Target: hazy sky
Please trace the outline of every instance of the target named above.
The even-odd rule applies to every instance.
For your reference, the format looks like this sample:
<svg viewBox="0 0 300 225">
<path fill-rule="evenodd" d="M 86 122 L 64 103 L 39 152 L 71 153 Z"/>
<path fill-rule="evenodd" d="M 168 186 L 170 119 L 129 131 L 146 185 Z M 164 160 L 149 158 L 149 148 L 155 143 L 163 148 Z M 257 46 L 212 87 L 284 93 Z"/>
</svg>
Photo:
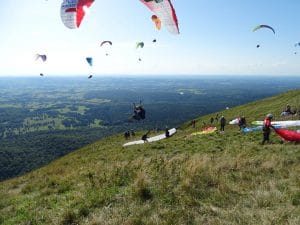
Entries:
<svg viewBox="0 0 300 225">
<path fill-rule="evenodd" d="M 76 75 L 85 76 L 91 73 L 99 75 L 112 74 L 122 75 L 195 74 L 228 74 L 253 75 L 257 74 L 274 75 L 300 75 L 300 47 L 296 48 L 294 44 L 300 41 L 300 0 L 172 0 L 179 21 L 180 35 L 172 35 L 164 28 L 160 31 L 156 30 L 151 19 L 152 13 L 138 0 L 96 0 L 90 9 L 89 13 L 84 19 L 79 29 L 71 30 L 64 26 L 60 17 L 60 7 L 62 0 L 11 0 L 0 2 L 1 33 L 0 38 L 0 75 L 4 76 L 19 75 L 37 75 L 42 72 L 48 75 Z M 266 28 L 252 33 L 253 28 L 259 24 L 268 24 L 276 30 L 276 35 Z M 114 43 L 110 49 L 99 48 L 102 40 L 110 40 Z M 35 61 L 35 53 L 46 54 L 48 58 L 47 62 Z M 94 58 L 94 66 L 90 68 L 84 59 L 89 56 Z M 136 50 L 134 45 L 139 41 L 144 41 L 146 46 L 142 49 Z M 157 43 L 152 43 L 153 38 L 157 38 Z M 256 48 L 256 44 L 260 44 L 261 48 Z M 138 61 L 139 56 L 143 61 Z M 109 52 L 109 56 L 104 55 Z"/>
</svg>

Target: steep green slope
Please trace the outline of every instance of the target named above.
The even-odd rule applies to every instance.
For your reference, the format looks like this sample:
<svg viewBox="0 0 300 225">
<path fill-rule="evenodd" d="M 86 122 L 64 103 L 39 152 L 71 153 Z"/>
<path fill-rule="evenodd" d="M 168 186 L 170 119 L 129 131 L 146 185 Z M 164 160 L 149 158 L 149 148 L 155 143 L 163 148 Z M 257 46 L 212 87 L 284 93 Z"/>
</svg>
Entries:
<svg viewBox="0 0 300 225">
<path fill-rule="evenodd" d="M 187 123 L 180 128 L 175 136 L 159 142 L 123 148 L 124 139 L 121 134 L 107 138 L 87 146 L 56 161 L 47 166 L 21 177 L 0 183 L 0 224 L 147 224 L 300 224 L 300 146 L 290 143 L 282 143 L 273 131 L 271 136 L 272 144 L 261 146 L 261 132 L 245 134 L 239 132 L 237 126 L 226 126 L 225 131 L 203 136 L 189 136 L 193 131 L 198 130 L 204 121 L 208 122 L 212 114 L 197 119 L 196 130 Z M 295 107 L 300 105 L 300 90 L 287 92 L 281 95 L 220 112 L 219 115 L 224 115 L 228 120 L 244 114 L 248 121 L 263 119 L 266 113 L 272 112 L 277 118 L 284 106 L 288 103 Z"/>
</svg>

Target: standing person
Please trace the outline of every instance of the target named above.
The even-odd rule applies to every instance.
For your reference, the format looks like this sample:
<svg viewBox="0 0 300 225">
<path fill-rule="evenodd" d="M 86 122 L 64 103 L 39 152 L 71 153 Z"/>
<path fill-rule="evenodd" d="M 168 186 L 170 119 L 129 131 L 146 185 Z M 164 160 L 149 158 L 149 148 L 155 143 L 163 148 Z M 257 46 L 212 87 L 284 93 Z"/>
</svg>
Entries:
<svg viewBox="0 0 300 225">
<path fill-rule="evenodd" d="M 238 126 L 239 124 L 239 130 L 243 130 L 241 129 L 246 127 L 246 120 L 245 116 L 242 116 L 239 120 Z"/>
<path fill-rule="evenodd" d="M 126 131 L 124 134 L 124 138 L 127 140 L 130 136 L 129 131 Z"/>
<path fill-rule="evenodd" d="M 218 122 L 219 120 L 219 114 L 216 114 L 215 120 Z"/>
<path fill-rule="evenodd" d="M 221 129 L 219 130 L 224 131 L 226 123 L 226 120 L 224 116 L 221 116 L 220 122 L 221 128 Z"/>
<path fill-rule="evenodd" d="M 192 127 L 195 128 L 196 120 L 194 120 L 196 119 L 192 120 Z"/>
<path fill-rule="evenodd" d="M 167 127 L 166 126 L 165 133 L 166 138 L 170 137 L 169 131 Z"/>
<path fill-rule="evenodd" d="M 214 121 L 214 118 L 212 116 L 210 119 L 210 124 L 212 125 Z"/>
<path fill-rule="evenodd" d="M 267 115 L 263 123 L 263 139 L 262 144 L 263 146 L 266 141 L 269 143 L 270 140 L 269 139 L 270 131 L 271 133 L 270 127 L 272 127 L 271 122 L 271 121 L 273 117 L 273 115 L 271 114 L 267 114 Z"/>
</svg>

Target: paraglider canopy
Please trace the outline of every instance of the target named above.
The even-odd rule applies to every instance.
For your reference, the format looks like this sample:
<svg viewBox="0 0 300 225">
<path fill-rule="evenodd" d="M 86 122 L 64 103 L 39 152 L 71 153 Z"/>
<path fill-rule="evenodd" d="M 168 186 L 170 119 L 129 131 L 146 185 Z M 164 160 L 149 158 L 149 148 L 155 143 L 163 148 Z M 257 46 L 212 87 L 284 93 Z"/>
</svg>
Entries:
<svg viewBox="0 0 300 225">
<path fill-rule="evenodd" d="M 91 66 L 93 66 L 93 58 L 91 57 L 86 57 L 86 59 L 87 63 Z"/>
<path fill-rule="evenodd" d="M 179 34 L 179 31 L 178 22 L 175 10 L 171 2 L 171 0 L 139 0 L 143 3 L 155 14 L 154 20 L 156 18 L 160 21 L 162 25 L 166 27 L 169 32 L 175 34 Z"/>
<path fill-rule="evenodd" d="M 63 2 L 61 5 L 61 17 L 62 21 L 67 28 L 74 29 L 79 28 L 80 25 L 85 15 L 87 9 L 93 4 L 94 0 L 63 0 Z"/>
<path fill-rule="evenodd" d="M 36 60 L 41 59 L 44 63 L 47 59 L 47 56 L 46 55 L 36 54 L 35 60 L 36 58 Z"/>
<path fill-rule="evenodd" d="M 139 47 L 142 48 L 144 47 L 144 42 L 137 42 L 136 47 L 137 50 Z"/>
<path fill-rule="evenodd" d="M 254 32 L 260 29 L 265 28 L 270 29 L 275 35 L 275 31 L 274 28 L 270 27 L 272 26 L 266 25 L 260 25 L 256 26 L 253 30 L 253 32 Z"/>
<path fill-rule="evenodd" d="M 102 41 L 100 45 L 101 47 L 106 44 L 112 45 L 112 42 L 110 41 Z"/>
<path fill-rule="evenodd" d="M 159 18 L 155 15 L 152 15 L 151 20 L 152 18 L 152 20 L 155 24 L 157 29 L 160 30 L 161 28 L 161 22 Z"/>
</svg>

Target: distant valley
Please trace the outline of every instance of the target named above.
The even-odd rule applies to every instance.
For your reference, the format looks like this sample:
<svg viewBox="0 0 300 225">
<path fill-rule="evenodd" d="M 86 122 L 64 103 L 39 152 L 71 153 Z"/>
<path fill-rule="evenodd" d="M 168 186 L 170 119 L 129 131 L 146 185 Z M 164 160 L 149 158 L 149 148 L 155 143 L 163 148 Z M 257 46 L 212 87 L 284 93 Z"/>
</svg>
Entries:
<svg viewBox="0 0 300 225">
<path fill-rule="evenodd" d="M 300 87 L 300 79 L 296 77 L 236 77 L 232 76 L 174 77 L 165 77 L 160 78 L 148 77 L 118 77 L 113 78 L 105 77 L 96 77 L 90 80 L 76 77 L 64 78 L 52 78 L 48 77 L 38 78 L 29 77 L 19 78 L 0 78 L 0 180 L 14 177 L 46 164 L 55 159 L 75 149 L 109 135 L 125 131 L 129 129 L 139 130 L 154 129 L 163 129 L 167 126 L 172 127 L 199 116 L 231 107 Z M 131 119 L 133 104 L 141 102 L 146 110 L 146 119 L 141 121 L 135 121 Z"/>
</svg>

